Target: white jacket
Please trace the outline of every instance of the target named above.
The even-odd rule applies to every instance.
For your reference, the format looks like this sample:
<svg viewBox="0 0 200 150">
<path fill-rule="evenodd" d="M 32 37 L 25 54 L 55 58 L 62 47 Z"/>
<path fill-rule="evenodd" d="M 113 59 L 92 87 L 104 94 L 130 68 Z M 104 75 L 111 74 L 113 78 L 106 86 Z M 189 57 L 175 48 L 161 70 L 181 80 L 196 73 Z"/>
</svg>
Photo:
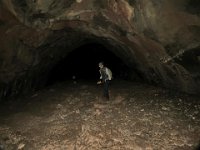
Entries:
<svg viewBox="0 0 200 150">
<path fill-rule="evenodd" d="M 112 73 L 110 69 L 106 67 L 105 68 L 105 72 L 108 77 L 108 80 L 111 80 L 112 78 Z M 100 79 L 102 79 L 103 78 L 100 70 L 100 75 L 101 73 Z M 107 80 L 107 79 L 106 78 L 106 80 Z"/>
</svg>

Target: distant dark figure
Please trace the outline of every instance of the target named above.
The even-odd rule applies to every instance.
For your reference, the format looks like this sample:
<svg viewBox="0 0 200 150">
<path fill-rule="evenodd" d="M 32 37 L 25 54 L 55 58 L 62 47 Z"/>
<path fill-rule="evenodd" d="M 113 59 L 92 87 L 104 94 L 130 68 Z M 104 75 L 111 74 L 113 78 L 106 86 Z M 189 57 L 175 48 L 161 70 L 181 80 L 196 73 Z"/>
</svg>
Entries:
<svg viewBox="0 0 200 150">
<path fill-rule="evenodd" d="M 100 81 L 97 82 L 97 84 L 102 84 L 104 85 L 104 89 L 103 94 L 106 99 L 109 100 L 109 88 L 110 82 L 112 78 L 112 73 L 110 69 L 106 67 L 105 67 L 103 62 L 100 62 L 99 65 L 100 71 L 99 69 L 100 75 Z"/>
</svg>

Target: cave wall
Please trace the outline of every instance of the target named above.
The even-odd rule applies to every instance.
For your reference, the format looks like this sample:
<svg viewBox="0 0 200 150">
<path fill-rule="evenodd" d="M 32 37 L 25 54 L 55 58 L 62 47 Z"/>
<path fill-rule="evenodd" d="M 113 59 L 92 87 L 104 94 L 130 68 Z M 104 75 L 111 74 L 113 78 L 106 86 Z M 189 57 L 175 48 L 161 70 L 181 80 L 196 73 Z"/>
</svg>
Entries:
<svg viewBox="0 0 200 150">
<path fill-rule="evenodd" d="M 199 70 L 200 56 L 199 52 L 200 44 L 200 22 L 199 1 L 195 0 L 157 0 L 156 2 L 153 0 L 106 0 L 102 1 L 96 0 L 63 0 L 59 1 L 53 0 L 2 0 L 0 3 L 0 98 L 11 96 L 43 86 L 46 78 L 49 72 L 57 62 L 68 54 L 72 50 L 90 41 L 96 42 L 107 46 L 112 47 L 111 51 L 120 57 L 129 67 L 137 70 L 143 77 L 145 81 L 181 91 L 199 94 L 198 86 L 200 85 L 200 68 Z"/>
</svg>

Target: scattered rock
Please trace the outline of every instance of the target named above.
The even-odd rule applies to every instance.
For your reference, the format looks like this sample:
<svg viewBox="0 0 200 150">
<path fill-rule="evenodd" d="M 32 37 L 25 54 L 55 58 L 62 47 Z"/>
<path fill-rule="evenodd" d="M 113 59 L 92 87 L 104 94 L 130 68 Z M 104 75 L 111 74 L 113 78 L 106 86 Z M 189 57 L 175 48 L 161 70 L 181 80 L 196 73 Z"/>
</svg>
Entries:
<svg viewBox="0 0 200 150">
<path fill-rule="evenodd" d="M 134 133 L 135 135 L 139 136 L 143 133 L 140 131 L 138 131 Z"/>
<path fill-rule="evenodd" d="M 170 111 L 170 108 L 168 108 L 164 106 L 162 106 L 162 110 L 166 111 Z"/>
<path fill-rule="evenodd" d="M 94 115 L 95 115 L 99 116 L 102 112 L 98 109 L 96 109 L 95 113 L 94 111 Z"/>
<path fill-rule="evenodd" d="M 60 104 L 59 103 L 56 107 L 57 109 L 61 109 L 63 106 Z"/>
<path fill-rule="evenodd" d="M 22 150 L 25 146 L 26 145 L 22 143 L 18 145 L 18 150 Z"/>
<path fill-rule="evenodd" d="M 74 112 L 76 112 L 76 114 L 80 114 L 80 110 L 78 109 Z"/>
<path fill-rule="evenodd" d="M 110 100 L 108 103 L 104 101 L 98 101 L 98 90 L 93 96 L 93 91 L 88 90 L 84 90 L 86 97 L 81 97 L 80 89 L 76 87 L 78 91 L 74 90 L 74 94 L 65 90 L 61 93 L 62 90 L 56 90 L 54 94 L 47 90 L 45 92 L 50 97 L 44 97 L 44 99 L 54 96 L 53 103 L 51 101 L 40 103 L 48 106 L 48 116 L 40 116 L 39 119 L 35 119 L 36 117 L 27 116 L 27 112 L 19 112 L 25 116 L 15 114 L 8 116 L 10 117 L 1 116 L 4 123 L 6 124 L 0 124 L 0 142 L 3 141 L 4 147 L 0 143 L 0 150 L 14 149 L 18 150 L 33 149 L 37 149 L 46 150 L 51 149 L 60 150 L 83 149 L 107 149 L 142 150 L 165 149 L 179 149 L 186 145 L 188 146 L 185 150 L 190 149 L 199 141 L 197 140 L 199 128 L 198 124 L 199 118 L 199 109 L 195 108 L 193 104 L 190 108 L 184 98 L 181 104 L 178 99 L 169 97 L 164 96 L 159 93 L 159 97 L 154 97 L 155 92 L 144 98 L 144 94 L 138 95 L 135 90 L 134 97 L 129 96 L 122 92 L 121 96 L 117 96 L 119 92 L 112 90 L 114 99 Z M 45 93 L 36 98 L 36 101 L 32 101 L 30 105 L 38 106 L 39 101 Z M 35 142 L 33 145 L 29 145 L 23 143 L 24 139 Z M 177 103 L 180 103 L 180 110 L 175 108 Z M 130 91 L 130 87 L 128 87 L 126 91 Z M 59 96 L 55 95 L 58 91 L 59 91 Z M 35 115 L 39 115 L 39 109 Z M 14 126 L 18 129 L 14 129 L 10 125 Z M 29 115 L 34 115 L 34 111 Z M 197 103 L 195 107 L 199 107 Z M 191 119 L 195 116 L 195 120 Z M 24 125 L 20 123 L 24 121 Z"/>
<path fill-rule="evenodd" d="M 145 150 L 153 150 L 153 147 L 149 145 L 148 145 Z"/>
<path fill-rule="evenodd" d="M 81 3 L 83 1 L 81 0 L 76 0 L 77 3 Z"/>
<path fill-rule="evenodd" d="M 159 94 L 157 93 L 155 93 L 154 96 L 159 96 Z"/>
<path fill-rule="evenodd" d="M 94 108 L 103 109 L 107 107 L 107 105 L 99 104 L 94 104 Z"/>
</svg>

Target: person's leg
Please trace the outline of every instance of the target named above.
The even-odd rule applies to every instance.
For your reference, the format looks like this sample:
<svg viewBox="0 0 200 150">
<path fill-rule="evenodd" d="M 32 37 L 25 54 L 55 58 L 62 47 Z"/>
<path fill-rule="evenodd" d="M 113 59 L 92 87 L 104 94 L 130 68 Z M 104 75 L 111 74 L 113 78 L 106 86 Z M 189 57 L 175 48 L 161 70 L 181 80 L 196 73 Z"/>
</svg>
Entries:
<svg viewBox="0 0 200 150">
<path fill-rule="evenodd" d="M 109 80 L 107 80 L 106 82 L 105 80 L 104 87 L 104 98 L 105 96 L 108 100 L 109 98 Z"/>
</svg>

